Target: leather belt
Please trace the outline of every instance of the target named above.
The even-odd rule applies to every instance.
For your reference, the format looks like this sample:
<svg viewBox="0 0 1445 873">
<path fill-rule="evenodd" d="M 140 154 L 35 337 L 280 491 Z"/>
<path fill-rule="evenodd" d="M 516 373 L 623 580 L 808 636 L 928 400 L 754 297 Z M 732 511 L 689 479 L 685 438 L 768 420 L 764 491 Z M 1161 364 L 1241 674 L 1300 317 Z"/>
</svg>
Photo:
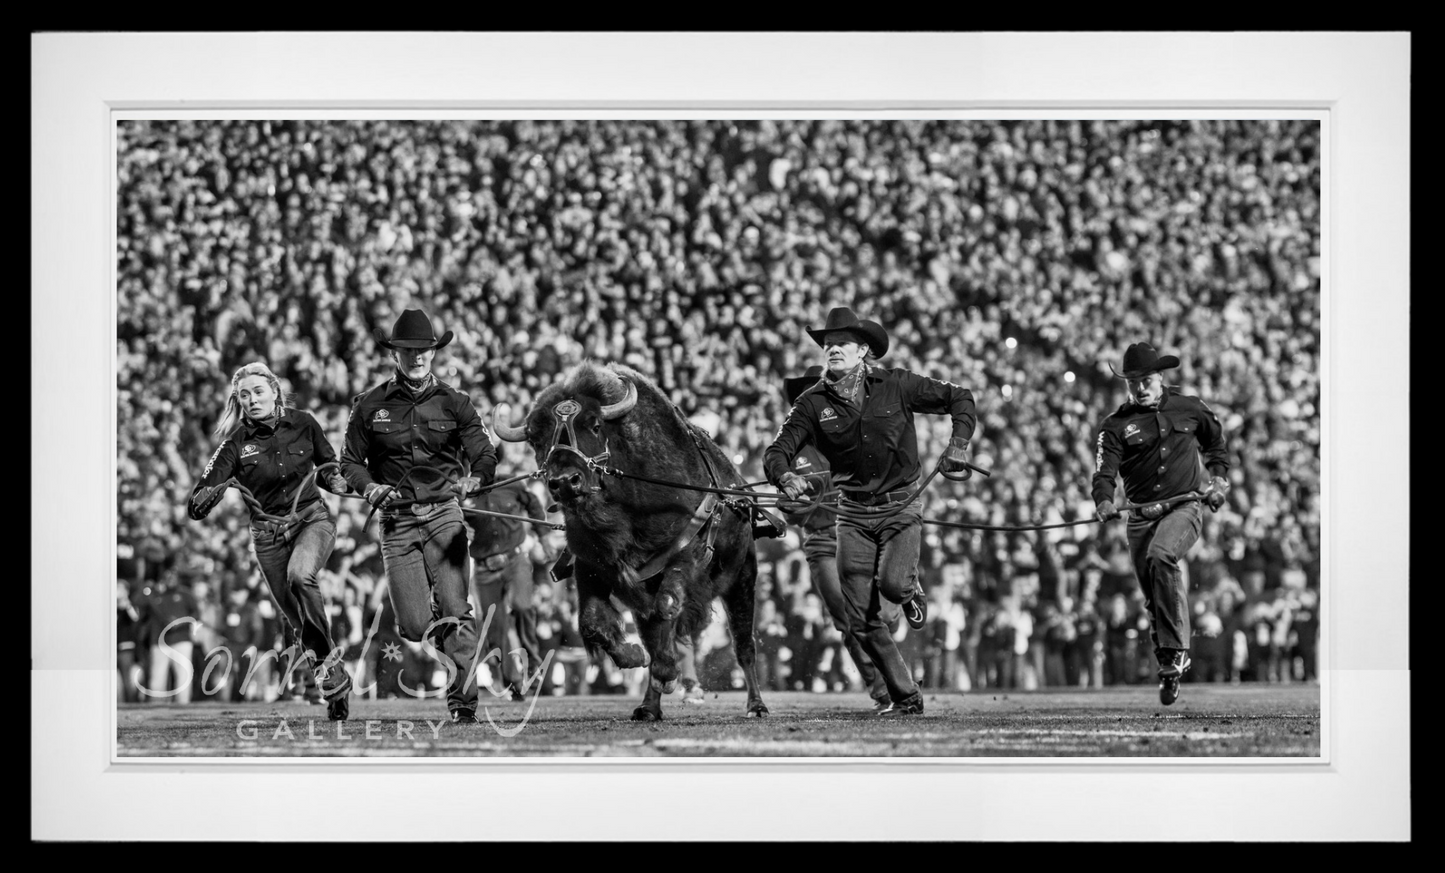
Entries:
<svg viewBox="0 0 1445 873">
<path fill-rule="evenodd" d="M 251 524 L 253 537 L 260 536 L 269 537 L 272 541 L 279 540 L 288 543 L 303 523 L 303 519 L 298 516 L 279 521 L 255 520 Z"/>
<path fill-rule="evenodd" d="M 842 496 L 851 502 L 870 506 L 893 502 L 903 502 L 914 496 L 916 482 L 907 484 L 904 488 L 876 494 L 864 492 L 853 492 L 843 491 Z"/>
</svg>

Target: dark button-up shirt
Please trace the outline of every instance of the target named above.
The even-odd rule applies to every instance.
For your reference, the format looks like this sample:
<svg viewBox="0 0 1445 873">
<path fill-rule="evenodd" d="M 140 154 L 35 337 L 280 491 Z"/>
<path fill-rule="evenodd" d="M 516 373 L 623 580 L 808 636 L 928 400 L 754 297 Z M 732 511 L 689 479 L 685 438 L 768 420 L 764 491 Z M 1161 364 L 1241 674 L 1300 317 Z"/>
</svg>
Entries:
<svg viewBox="0 0 1445 873">
<path fill-rule="evenodd" d="M 971 439 L 975 426 L 975 407 L 972 392 L 955 384 L 926 377 L 898 368 L 888 369 L 866 366 L 858 407 L 844 399 L 825 378 L 801 393 L 778 434 L 764 454 L 765 475 L 774 486 L 790 468 L 799 449 L 809 442 L 815 444 L 831 470 L 833 485 L 847 492 L 879 493 L 894 490 L 913 483 L 918 477 L 920 466 L 913 412 L 951 415 L 953 422 L 952 436 Z"/>
<path fill-rule="evenodd" d="M 1140 406 L 1130 401 L 1106 418 L 1101 427 L 1096 441 L 1096 469 L 1092 481 L 1092 497 L 1097 504 L 1114 498 L 1117 476 L 1122 475 L 1127 498 L 1133 503 L 1146 503 L 1169 498 L 1202 489 L 1207 483 L 1208 475 L 1227 477 L 1229 464 L 1222 427 L 1216 415 L 1197 397 L 1171 393 L 1166 387 L 1157 409 Z"/>
<path fill-rule="evenodd" d="M 274 515 L 288 514 L 304 479 L 316 467 L 336 460 L 336 454 L 317 421 L 309 412 L 286 408 L 273 427 L 268 424 L 245 423 L 234 436 L 224 441 L 210 459 L 191 495 L 191 507 L 200 488 L 217 485 L 233 477 L 252 493 L 266 513 Z M 299 512 L 321 500 L 317 485 L 312 481 L 306 483 L 296 504 Z M 198 518 L 192 509 L 191 518 Z"/>
<path fill-rule="evenodd" d="M 469 553 L 478 561 L 514 550 L 524 542 L 526 537 L 525 521 L 469 513 L 464 516 L 474 532 Z M 545 523 L 546 515 L 541 502 L 524 481 L 517 481 L 477 495 L 469 500 L 470 504 L 475 509 L 517 516 L 524 515 Z M 550 529 L 540 523 L 532 526 L 540 538 Z"/>
<path fill-rule="evenodd" d="M 487 429 L 467 396 L 433 377 L 422 391 L 415 394 L 394 377 L 355 397 L 348 424 L 341 462 L 342 472 L 353 489 L 361 493 L 371 484 L 395 485 L 414 467 L 434 468 L 413 473 L 398 490 L 399 497 L 391 506 L 438 503 L 455 497 L 452 485 L 465 474 L 479 478 L 484 486 L 492 481 L 498 458 Z"/>
</svg>

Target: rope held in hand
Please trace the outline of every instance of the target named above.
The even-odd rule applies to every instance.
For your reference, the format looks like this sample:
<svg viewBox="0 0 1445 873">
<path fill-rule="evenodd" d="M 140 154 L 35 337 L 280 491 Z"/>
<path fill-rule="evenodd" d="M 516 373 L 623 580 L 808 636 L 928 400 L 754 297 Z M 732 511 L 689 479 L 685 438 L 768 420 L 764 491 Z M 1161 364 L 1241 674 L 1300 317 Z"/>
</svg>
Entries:
<svg viewBox="0 0 1445 873">
<path fill-rule="evenodd" d="M 445 472 L 438 468 L 426 465 L 417 465 L 408 469 L 397 483 L 387 486 L 387 491 L 383 493 L 377 504 L 374 504 L 363 526 L 369 525 L 372 518 L 385 502 L 385 497 L 398 489 L 409 480 L 413 472 L 421 471 L 435 474 L 445 479 Z M 562 524 L 549 522 L 530 517 L 501 513 L 462 506 L 461 511 L 465 514 L 469 514 L 518 520 L 533 524 L 542 524 L 559 531 L 565 529 Z M 541 471 L 515 476 L 489 484 L 478 490 L 475 494 L 481 494 L 501 486 L 530 478 L 540 478 Z M 451 480 L 450 485 L 456 486 L 456 482 Z"/>
<path fill-rule="evenodd" d="M 789 514 L 823 510 L 851 520 L 884 520 L 903 512 L 940 473 L 951 480 L 958 481 L 957 474 L 943 473 L 938 465 L 905 499 L 886 507 L 845 507 L 829 500 L 841 497 L 841 491 L 835 490 L 820 493 L 811 500 L 792 500 L 782 493 L 759 493 L 747 490 L 721 489 L 662 480 L 631 474 L 600 464 L 589 464 L 592 468 L 607 475 L 683 489 L 747 498 L 763 508 L 777 509 Z M 1104 523 L 1095 518 L 1051 524 L 989 525 L 930 518 L 922 518 L 923 523 L 946 527 L 998 532 L 1037 531 Z M 1148 506 L 1167 506 L 1202 499 L 1202 495 L 1192 492 L 1174 498 L 1143 504 L 1125 503 L 1117 508 L 1120 512 L 1139 511 Z M 989 470 L 968 463 L 969 469 L 986 476 L 991 474 Z"/>
</svg>

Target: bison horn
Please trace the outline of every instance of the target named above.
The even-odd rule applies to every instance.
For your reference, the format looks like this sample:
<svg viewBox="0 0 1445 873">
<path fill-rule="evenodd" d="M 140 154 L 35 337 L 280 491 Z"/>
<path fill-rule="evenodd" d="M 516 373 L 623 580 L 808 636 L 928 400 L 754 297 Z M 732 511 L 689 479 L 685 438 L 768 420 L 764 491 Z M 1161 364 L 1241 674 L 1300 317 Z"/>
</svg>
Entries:
<svg viewBox="0 0 1445 873">
<path fill-rule="evenodd" d="M 637 401 L 637 393 L 635 385 L 631 382 L 624 380 L 627 388 L 627 392 L 623 399 L 615 404 L 603 406 L 601 411 L 602 419 L 607 420 L 615 419 L 624 415 L 634 407 Z"/>
<path fill-rule="evenodd" d="M 511 442 L 524 442 L 526 438 L 526 426 L 514 427 L 499 423 L 499 411 L 505 410 L 510 413 L 510 405 L 504 402 L 494 406 L 491 413 L 492 429 L 501 439 Z"/>
</svg>

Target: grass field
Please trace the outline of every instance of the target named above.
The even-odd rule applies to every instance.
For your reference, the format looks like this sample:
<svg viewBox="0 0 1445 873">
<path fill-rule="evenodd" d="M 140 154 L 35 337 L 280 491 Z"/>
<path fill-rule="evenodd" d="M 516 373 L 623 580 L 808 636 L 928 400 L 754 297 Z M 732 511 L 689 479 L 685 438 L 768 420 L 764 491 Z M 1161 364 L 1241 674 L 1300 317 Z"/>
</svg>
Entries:
<svg viewBox="0 0 1445 873">
<path fill-rule="evenodd" d="M 764 698 L 772 713 L 765 719 L 745 719 L 742 692 L 709 693 L 702 703 L 684 703 L 677 694 L 664 699 L 664 722 L 634 723 L 629 716 L 639 699 L 617 696 L 539 698 L 528 717 L 530 702 L 491 701 L 484 694 L 481 724 L 449 724 L 443 700 L 354 700 L 348 722 L 328 722 L 324 708 L 303 703 L 196 704 L 185 706 L 158 704 L 121 705 L 117 713 L 119 757 L 551 757 L 968 756 L 1049 757 L 1315 757 L 1321 754 L 1320 690 L 1317 685 L 1199 685 L 1187 685 L 1175 706 L 1161 706 L 1154 686 L 1014 692 L 930 693 L 924 715 L 888 720 L 872 714 L 870 700 L 863 693 L 819 694 L 773 692 Z"/>
</svg>

